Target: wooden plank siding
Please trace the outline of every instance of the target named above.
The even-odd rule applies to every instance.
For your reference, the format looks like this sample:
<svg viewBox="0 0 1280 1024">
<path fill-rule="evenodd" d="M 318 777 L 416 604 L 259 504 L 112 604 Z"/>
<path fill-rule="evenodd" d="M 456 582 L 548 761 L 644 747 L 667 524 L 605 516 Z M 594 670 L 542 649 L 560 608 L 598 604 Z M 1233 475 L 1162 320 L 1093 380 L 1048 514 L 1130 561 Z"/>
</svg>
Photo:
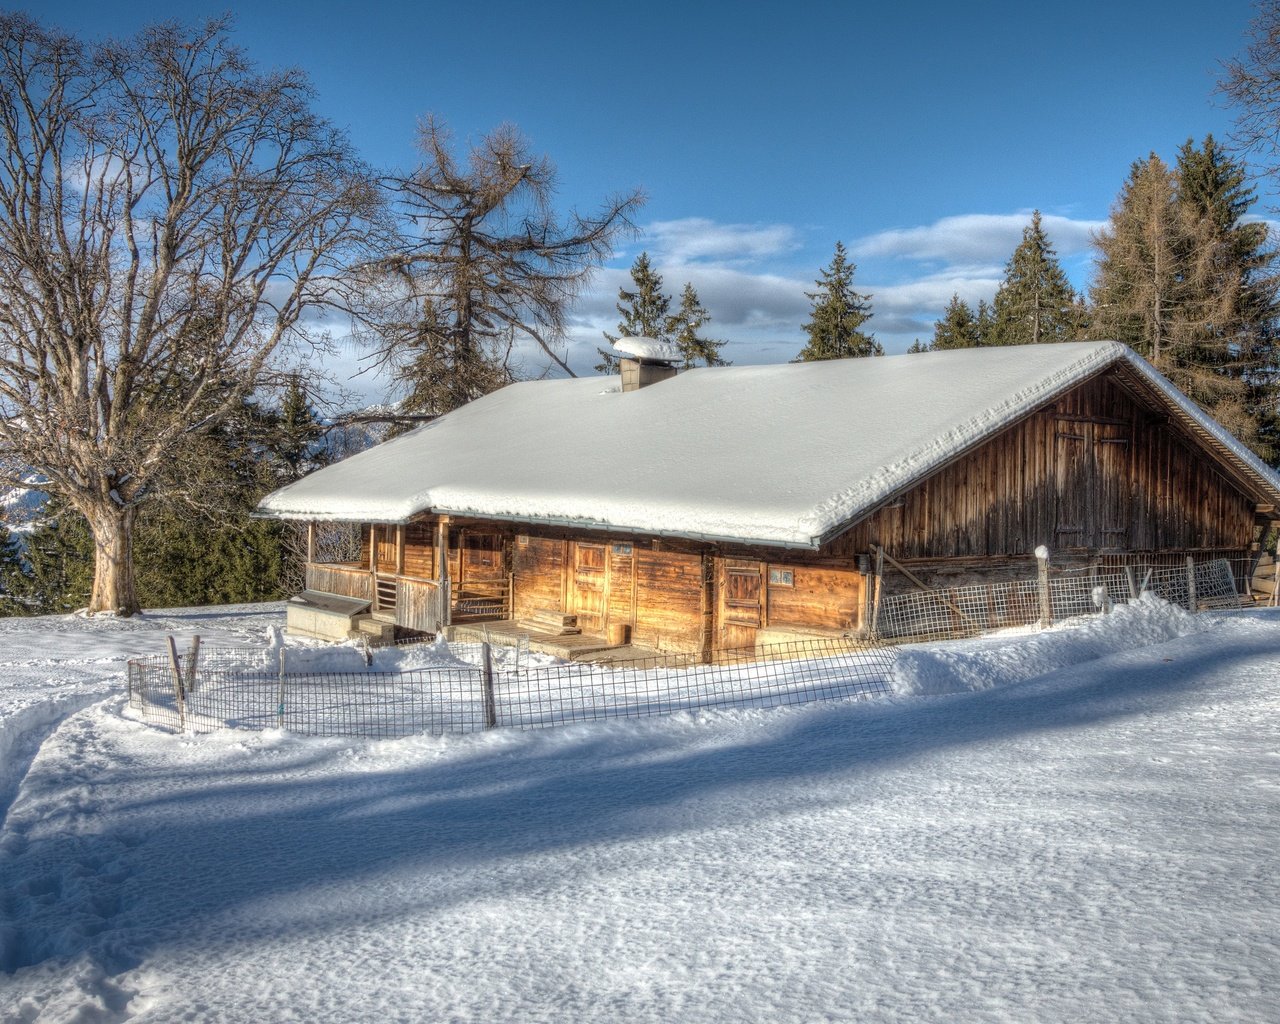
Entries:
<svg viewBox="0 0 1280 1024">
<path fill-rule="evenodd" d="M 1251 543 L 1253 503 L 1162 416 L 1153 416 L 1137 405 L 1127 391 L 1105 377 L 1093 379 L 939 471 L 827 545 L 824 552 L 845 558 L 869 551 L 878 543 L 899 559 L 986 558 L 1029 554 L 1038 544 L 1047 544 L 1054 553 L 1218 549 L 1240 549 Z"/>
</svg>

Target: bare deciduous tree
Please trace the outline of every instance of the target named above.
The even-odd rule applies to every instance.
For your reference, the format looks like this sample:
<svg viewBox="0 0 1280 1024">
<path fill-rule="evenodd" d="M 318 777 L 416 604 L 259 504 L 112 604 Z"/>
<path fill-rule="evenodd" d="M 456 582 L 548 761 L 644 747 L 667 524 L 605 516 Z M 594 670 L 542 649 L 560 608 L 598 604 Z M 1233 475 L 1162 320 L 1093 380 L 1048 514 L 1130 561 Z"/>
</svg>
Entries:
<svg viewBox="0 0 1280 1024">
<path fill-rule="evenodd" d="M 309 81 L 298 71 L 260 73 L 228 39 L 225 19 L 188 30 L 173 23 L 152 27 L 126 43 L 85 44 L 17 13 L 0 15 L 0 455 L 13 473 L 32 466 L 89 521 L 95 543 L 95 578 L 90 611 L 136 612 L 131 531 L 137 509 L 163 486 L 161 469 L 189 439 L 218 425 L 250 392 L 282 344 L 301 335 L 300 317 L 311 306 L 331 300 L 343 267 L 360 258 L 378 193 L 342 135 L 311 112 Z"/>
<path fill-rule="evenodd" d="M 547 158 L 535 156 L 514 126 L 501 126 L 470 148 L 464 165 L 454 154 L 449 133 L 436 119 L 428 118 L 420 125 L 419 144 L 425 161 L 413 174 L 388 180 L 406 227 L 399 254 L 378 264 L 370 280 L 372 341 L 380 357 L 393 363 L 409 391 L 409 412 L 444 413 L 514 379 L 513 356 L 521 339 L 530 339 L 553 364 L 573 376 L 560 351 L 566 328 L 567 311 L 591 273 L 611 254 L 616 238 L 633 228 L 631 217 L 643 201 L 640 192 L 610 197 L 593 217 L 571 212 L 563 218 L 554 210 L 555 168 Z"/>
</svg>

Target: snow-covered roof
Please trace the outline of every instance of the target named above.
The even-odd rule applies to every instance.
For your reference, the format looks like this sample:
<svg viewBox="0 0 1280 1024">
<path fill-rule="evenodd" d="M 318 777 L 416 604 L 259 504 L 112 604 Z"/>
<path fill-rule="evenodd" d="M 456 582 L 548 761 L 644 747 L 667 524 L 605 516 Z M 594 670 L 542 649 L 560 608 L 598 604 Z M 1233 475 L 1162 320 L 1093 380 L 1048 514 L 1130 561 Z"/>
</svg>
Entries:
<svg viewBox="0 0 1280 1024">
<path fill-rule="evenodd" d="M 652 338 L 640 336 L 623 336 L 613 342 L 613 348 L 619 352 L 636 358 L 667 362 L 682 362 L 683 354 L 677 345 Z"/>
<path fill-rule="evenodd" d="M 415 430 L 309 476 L 264 498 L 259 512 L 283 518 L 402 522 L 425 511 L 603 529 L 811 548 L 971 447 L 1096 373 L 1121 362 L 1135 369 L 1183 420 L 1265 493 L 1280 501 L 1280 477 L 1195 406 L 1129 348 L 1113 341 L 976 349 L 809 363 L 693 369 L 656 385 L 622 394 L 611 377 L 516 383 Z"/>
</svg>

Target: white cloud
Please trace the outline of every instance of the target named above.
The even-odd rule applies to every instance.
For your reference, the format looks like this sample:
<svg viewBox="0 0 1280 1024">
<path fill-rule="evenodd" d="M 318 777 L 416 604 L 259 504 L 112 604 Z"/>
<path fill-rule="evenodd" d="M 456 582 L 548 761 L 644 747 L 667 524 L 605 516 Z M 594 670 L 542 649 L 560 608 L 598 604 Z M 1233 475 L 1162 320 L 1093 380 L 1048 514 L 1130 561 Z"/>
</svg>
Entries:
<svg viewBox="0 0 1280 1024">
<path fill-rule="evenodd" d="M 802 246 L 798 233 L 791 225 L 721 224 L 707 218 L 691 217 L 676 220 L 651 222 L 644 230 L 643 246 L 657 262 L 687 263 L 699 261 L 734 264 L 750 263 L 794 252 Z"/>
<path fill-rule="evenodd" d="M 943 218 L 929 225 L 884 231 L 858 239 L 850 246 L 855 258 L 875 257 L 921 261 L 951 267 L 1002 268 L 1021 239 L 1023 229 L 1030 223 L 1031 211 L 1009 214 L 969 214 Z M 1106 221 L 1080 220 L 1051 214 L 1042 216 L 1043 227 L 1058 255 L 1066 260 L 1088 252 L 1093 233 L 1105 225 Z"/>
</svg>

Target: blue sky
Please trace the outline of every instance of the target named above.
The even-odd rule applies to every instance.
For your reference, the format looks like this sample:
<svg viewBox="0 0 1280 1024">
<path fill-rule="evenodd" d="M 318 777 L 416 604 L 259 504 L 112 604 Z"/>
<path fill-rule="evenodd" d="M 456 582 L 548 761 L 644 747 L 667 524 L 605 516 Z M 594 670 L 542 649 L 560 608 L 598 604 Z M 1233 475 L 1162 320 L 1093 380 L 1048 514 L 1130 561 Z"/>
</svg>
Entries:
<svg viewBox="0 0 1280 1024">
<path fill-rule="evenodd" d="M 462 140 L 512 121 L 559 166 L 562 205 L 589 209 L 608 193 L 641 186 L 650 199 L 638 218 L 645 233 L 619 250 L 577 309 L 569 359 L 579 372 L 590 372 L 601 329 L 614 329 L 616 292 L 637 252 L 649 250 L 673 295 L 690 279 L 713 315 L 710 334 L 730 340 L 724 354 L 741 363 L 782 361 L 798 352 L 809 303 L 804 294 L 841 239 L 858 265 L 856 286 L 872 293 L 872 328 L 890 353 L 928 336 L 951 293 L 990 298 L 1033 207 L 1041 209 L 1051 238 L 1077 286 L 1088 282 L 1090 232 L 1102 224 L 1132 162 L 1154 150 L 1170 160 L 1187 137 L 1228 136 L 1232 115 L 1213 95 L 1221 61 L 1239 52 L 1255 9 L 1246 0 L 1118 0 L 1069 4 L 931 3 L 527 2 L 260 2 L 235 9 L 237 39 L 261 65 L 300 65 L 318 87 L 317 108 L 349 132 L 367 160 L 389 168 L 412 166 L 414 124 L 427 111 L 441 116 Z M 171 2 L 45 2 L 27 8 L 38 17 L 83 36 L 126 35 L 177 10 Z M 186 0 L 182 18 L 221 14 L 228 3 Z"/>
</svg>

